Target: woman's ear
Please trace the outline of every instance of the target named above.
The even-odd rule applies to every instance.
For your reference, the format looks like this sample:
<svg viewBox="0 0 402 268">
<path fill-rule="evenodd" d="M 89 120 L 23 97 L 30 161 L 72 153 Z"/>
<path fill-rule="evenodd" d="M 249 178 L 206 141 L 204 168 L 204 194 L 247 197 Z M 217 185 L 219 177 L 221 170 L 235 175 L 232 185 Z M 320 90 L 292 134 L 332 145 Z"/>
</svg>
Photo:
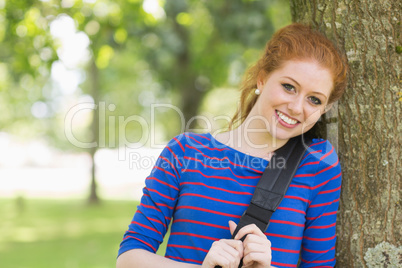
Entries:
<svg viewBox="0 0 402 268">
<path fill-rule="evenodd" d="M 265 71 L 263 70 L 261 70 L 258 75 L 257 80 L 257 89 L 258 87 L 261 91 L 265 83 L 267 76 Z"/>
<path fill-rule="evenodd" d="M 324 114 L 330 110 L 333 106 L 333 103 L 328 104 L 326 105 L 322 114 Z"/>
<path fill-rule="evenodd" d="M 263 87 L 264 83 L 264 81 L 262 79 L 258 78 L 257 83 L 257 88 L 260 89 Z"/>
</svg>

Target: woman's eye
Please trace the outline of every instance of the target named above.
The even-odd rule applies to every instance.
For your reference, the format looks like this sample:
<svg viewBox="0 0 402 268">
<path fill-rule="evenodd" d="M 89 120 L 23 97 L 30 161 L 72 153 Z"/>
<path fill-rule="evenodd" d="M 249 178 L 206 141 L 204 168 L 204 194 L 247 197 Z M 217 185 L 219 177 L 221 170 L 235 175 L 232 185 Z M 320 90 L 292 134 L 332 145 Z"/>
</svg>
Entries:
<svg viewBox="0 0 402 268">
<path fill-rule="evenodd" d="M 286 90 L 291 92 L 295 91 L 295 90 L 294 86 L 293 86 L 289 84 L 282 84 L 282 85 L 285 89 Z"/>
<path fill-rule="evenodd" d="M 321 104 L 321 100 L 313 96 L 312 97 L 311 95 L 310 100 L 314 105 L 320 105 Z"/>
</svg>

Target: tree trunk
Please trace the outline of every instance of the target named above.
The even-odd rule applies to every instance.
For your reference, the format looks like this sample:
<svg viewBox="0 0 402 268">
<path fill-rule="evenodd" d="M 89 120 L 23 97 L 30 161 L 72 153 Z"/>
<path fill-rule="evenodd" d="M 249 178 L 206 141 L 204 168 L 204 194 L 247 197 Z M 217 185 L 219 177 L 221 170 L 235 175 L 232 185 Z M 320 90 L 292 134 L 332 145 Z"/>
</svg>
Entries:
<svg viewBox="0 0 402 268">
<path fill-rule="evenodd" d="M 88 200 L 88 204 L 99 204 L 100 200 L 97 193 L 96 172 L 96 166 L 94 157 L 99 145 L 99 113 L 98 109 L 95 109 L 93 115 L 91 126 L 91 133 L 97 145 L 90 149 L 91 160 L 92 164 L 91 171 L 91 175 L 90 192 Z M 91 95 L 93 98 L 95 105 L 99 106 L 99 80 L 98 69 L 95 63 L 95 59 L 93 59 L 90 67 Z"/>
<path fill-rule="evenodd" d="M 401 180 L 402 172 L 400 142 L 402 128 L 400 123 L 401 113 L 401 103 L 398 99 L 398 91 L 401 91 L 401 24 L 402 2 L 391 0 L 336 0 L 332 1 L 320 0 L 311 1 L 301 0 L 290 0 L 293 21 L 309 23 L 332 39 L 346 53 L 350 67 L 349 85 L 345 94 L 338 104 L 338 110 L 334 115 L 339 119 L 331 127 L 328 137 L 338 150 L 343 172 L 343 181 L 337 227 L 337 267 L 402 267 L 401 227 L 402 218 L 401 207 Z"/>
<path fill-rule="evenodd" d="M 185 123 L 185 131 L 190 131 L 196 124 L 197 120 L 193 118 L 198 115 L 199 108 L 206 91 L 200 87 L 197 88 L 197 74 L 191 67 L 195 65 L 194 60 L 190 52 L 190 48 L 192 44 L 189 30 L 186 26 L 179 24 L 176 18 L 180 13 L 189 11 L 189 5 L 188 1 L 167 1 L 164 8 L 168 16 L 172 18 L 173 29 L 176 36 L 181 43 L 179 51 L 176 56 L 177 61 L 175 67 L 174 67 L 176 71 L 174 76 L 170 78 L 174 85 L 179 91 L 181 101 L 180 105 L 180 109 L 183 114 Z"/>
<path fill-rule="evenodd" d="M 177 58 L 177 72 L 178 76 L 176 80 L 177 82 L 181 81 L 177 84 L 181 97 L 182 101 L 181 106 L 181 110 L 185 118 L 186 127 L 184 131 L 189 131 L 195 124 L 188 124 L 195 121 L 191 120 L 198 114 L 198 111 L 205 93 L 201 91 L 196 88 L 196 75 L 191 68 L 192 62 L 189 49 L 190 45 L 189 34 L 187 30 L 181 25 L 179 25 L 176 20 L 174 23 L 174 28 L 181 41 L 183 44 L 183 50 L 179 54 Z"/>
</svg>

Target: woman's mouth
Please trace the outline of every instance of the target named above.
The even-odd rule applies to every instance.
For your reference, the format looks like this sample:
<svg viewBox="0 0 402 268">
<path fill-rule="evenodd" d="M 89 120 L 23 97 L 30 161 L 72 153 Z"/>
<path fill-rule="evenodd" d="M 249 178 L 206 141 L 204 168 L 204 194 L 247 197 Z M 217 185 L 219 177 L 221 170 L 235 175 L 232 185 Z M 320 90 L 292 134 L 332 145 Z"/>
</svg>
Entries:
<svg viewBox="0 0 402 268">
<path fill-rule="evenodd" d="M 275 115 L 276 113 L 279 123 L 287 127 L 294 127 L 299 123 L 300 123 L 299 121 L 291 118 L 277 110 L 275 110 Z"/>
</svg>

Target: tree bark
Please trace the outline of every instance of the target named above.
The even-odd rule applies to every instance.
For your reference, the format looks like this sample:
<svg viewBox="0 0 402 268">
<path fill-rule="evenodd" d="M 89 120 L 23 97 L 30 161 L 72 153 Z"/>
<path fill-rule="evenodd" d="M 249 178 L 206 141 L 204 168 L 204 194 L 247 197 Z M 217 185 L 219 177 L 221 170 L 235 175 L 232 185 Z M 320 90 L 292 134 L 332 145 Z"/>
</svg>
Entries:
<svg viewBox="0 0 402 268">
<path fill-rule="evenodd" d="M 338 110 L 331 117 L 337 117 L 337 122 L 327 129 L 327 136 L 337 149 L 343 172 L 343 181 L 337 227 L 337 267 L 402 267 L 401 226 L 402 219 L 401 206 L 401 180 L 402 172 L 400 147 L 402 128 L 400 123 L 401 113 L 401 103 L 398 99 L 398 93 L 401 89 L 401 24 L 402 2 L 391 0 L 336 0 L 332 1 L 320 0 L 291 0 L 292 20 L 311 24 L 335 42 L 347 56 L 350 67 L 349 85 L 345 94 L 338 104 Z"/>
</svg>

